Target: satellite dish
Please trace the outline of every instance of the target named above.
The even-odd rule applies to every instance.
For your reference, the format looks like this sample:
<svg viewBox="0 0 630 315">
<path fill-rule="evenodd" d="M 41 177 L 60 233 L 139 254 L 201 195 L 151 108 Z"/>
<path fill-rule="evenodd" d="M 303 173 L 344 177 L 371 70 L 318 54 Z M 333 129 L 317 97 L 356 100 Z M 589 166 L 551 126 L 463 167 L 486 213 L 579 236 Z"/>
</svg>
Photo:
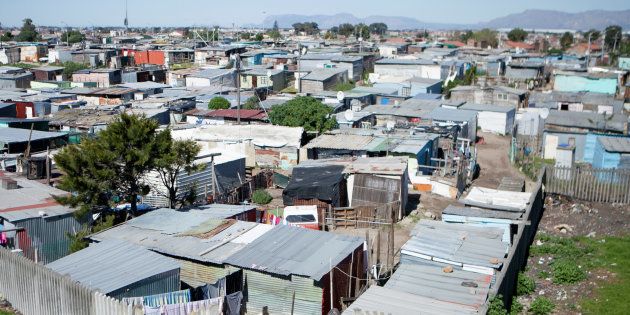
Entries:
<svg viewBox="0 0 630 315">
<path fill-rule="evenodd" d="M 344 118 L 348 121 L 353 121 L 354 116 L 354 112 L 350 109 L 349 109 L 344 112 Z"/>
<path fill-rule="evenodd" d="M 266 76 L 271 79 L 272 75 L 272 71 L 270 70 L 269 69 L 266 73 Z"/>
<path fill-rule="evenodd" d="M 360 42 L 364 41 L 363 40 L 363 37 L 359 37 L 358 40 Z"/>
<path fill-rule="evenodd" d="M 345 93 L 343 91 L 339 91 L 337 94 L 337 98 L 339 102 L 342 102 L 345 98 Z"/>
<path fill-rule="evenodd" d="M 305 47 L 303 47 L 301 51 L 301 54 L 304 55 L 307 53 L 307 48 Z"/>
<path fill-rule="evenodd" d="M 539 113 L 539 114 L 542 119 L 546 119 L 549 115 L 549 109 L 547 108 L 542 108 Z"/>
</svg>

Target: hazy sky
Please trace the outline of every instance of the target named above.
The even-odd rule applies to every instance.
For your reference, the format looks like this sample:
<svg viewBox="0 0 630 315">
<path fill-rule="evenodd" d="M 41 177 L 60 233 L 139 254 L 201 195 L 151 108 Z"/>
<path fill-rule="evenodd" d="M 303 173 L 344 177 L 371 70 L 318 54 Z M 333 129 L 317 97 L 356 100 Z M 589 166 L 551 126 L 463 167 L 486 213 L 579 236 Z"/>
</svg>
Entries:
<svg viewBox="0 0 630 315">
<path fill-rule="evenodd" d="M 313 0 L 309 1 L 295 0 L 213 0 L 129 0 L 129 26 L 147 26 L 164 25 L 171 26 L 212 25 L 217 24 L 225 26 L 234 24 L 260 23 L 267 15 L 282 14 L 303 14 L 307 15 L 320 14 L 351 13 L 359 17 L 365 17 L 371 15 L 391 15 L 412 17 L 427 22 L 462 23 L 475 23 L 518 12 L 528 9 L 547 9 L 574 12 L 597 9 L 606 10 L 630 10 L 630 0 L 529 0 L 525 1 L 509 0 L 375 0 Z M 62 25 L 61 21 L 74 26 L 108 25 L 113 26 L 123 25 L 125 0 L 0 0 L 0 22 L 4 25 L 19 25 L 24 17 L 31 17 L 36 25 Z"/>
</svg>

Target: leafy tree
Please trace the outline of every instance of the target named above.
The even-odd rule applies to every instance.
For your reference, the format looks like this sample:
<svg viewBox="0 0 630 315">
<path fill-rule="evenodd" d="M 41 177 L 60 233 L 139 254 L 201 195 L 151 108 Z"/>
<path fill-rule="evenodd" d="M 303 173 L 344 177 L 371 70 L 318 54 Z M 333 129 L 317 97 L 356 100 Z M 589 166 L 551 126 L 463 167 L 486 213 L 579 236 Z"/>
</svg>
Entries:
<svg viewBox="0 0 630 315">
<path fill-rule="evenodd" d="M 473 34 L 472 30 L 467 30 L 459 34 L 459 39 L 460 41 L 466 43 L 471 37 L 472 39 L 474 34 Z"/>
<path fill-rule="evenodd" d="M 498 39 L 497 37 L 498 33 L 494 30 L 486 28 L 485 28 L 473 33 L 473 36 L 477 42 L 484 43 L 489 46 L 493 47 L 497 47 L 498 43 Z"/>
<path fill-rule="evenodd" d="M 296 33 L 300 33 L 303 32 L 307 34 L 308 35 L 314 35 L 318 33 L 319 33 L 319 27 L 317 23 L 315 22 L 306 22 L 302 23 L 296 23 L 292 25 Z"/>
<path fill-rule="evenodd" d="M 0 41 L 12 41 L 14 37 L 10 31 L 6 31 L 5 33 L 0 36 Z"/>
<path fill-rule="evenodd" d="M 281 37 L 281 33 L 280 33 L 277 21 L 274 21 L 273 27 L 272 30 L 268 33 L 269 37 L 276 41 Z"/>
<path fill-rule="evenodd" d="M 335 91 L 347 91 L 352 89 L 355 88 L 355 84 L 352 82 L 344 82 L 342 83 L 338 83 L 334 88 Z"/>
<path fill-rule="evenodd" d="M 521 28 L 513 28 L 507 35 L 509 40 L 517 42 L 521 42 L 525 40 L 527 37 L 528 33 L 524 30 Z"/>
<path fill-rule="evenodd" d="M 606 49 L 611 50 L 615 49 L 621 45 L 622 35 L 622 29 L 620 26 L 616 25 L 612 25 L 607 27 L 604 32 L 605 32 L 605 45 Z"/>
<path fill-rule="evenodd" d="M 143 116 L 129 115 L 123 113 L 93 139 L 86 139 L 79 144 L 64 147 L 54 158 L 57 165 L 66 175 L 61 179 L 59 187 L 73 194 L 57 198 L 60 203 L 79 208 L 79 214 L 86 214 L 96 209 L 104 207 L 111 207 L 114 196 L 130 203 L 130 211 L 132 215 L 137 216 L 137 204 L 138 196 L 147 194 L 151 188 L 142 180 L 148 172 L 155 169 L 158 159 L 168 152 L 170 148 L 170 130 L 158 131 L 158 123 L 154 120 Z"/>
<path fill-rule="evenodd" d="M 573 44 L 574 40 L 574 37 L 572 33 L 570 32 L 565 32 L 562 36 L 560 40 L 561 47 L 565 50 L 569 48 Z"/>
<path fill-rule="evenodd" d="M 249 40 L 251 38 L 252 34 L 248 32 L 247 32 L 240 34 L 240 38 L 243 40 Z"/>
<path fill-rule="evenodd" d="M 590 29 L 590 30 L 584 33 L 584 35 L 583 35 L 585 40 L 588 41 L 590 35 L 590 40 L 593 41 L 595 41 L 601 37 L 601 32 L 595 29 Z"/>
<path fill-rule="evenodd" d="M 41 38 L 39 33 L 38 33 L 34 24 L 33 23 L 32 19 L 28 18 L 27 18 L 23 20 L 23 25 L 17 38 L 18 41 L 27 42 L 31 42 L 39 40 Z"/>
<path fill-rule="evenodd" d="M 78 31 L 74 30 L 70 30 L 64 33 L 63 33 L 60 39 L 69 43 L 70 44 L 78 43 L 84 41 L 85 39 L 85 35 Z"/>
<path fill-rule="evenodd" d="M 114 226 L 115 216 L 113 215 L 108 215 L 106 216 L 102 216 L 91 226 L 84 225 L 81 230 L 74 234 L 68 232 L 66 235 L 70 240 L 69 250 L 71 254 L 72 253 L 76 252 L 88 247 L 89 243 L 86 239 L 90 234 L 97 233 L 113 226 Z"/>
<path fill-rule="evenodd" d="M 333 26 L 335 27 L 331 27 L 329 31 L 331 33 L 335 35 L 338 35 L 339 33 L 339 27 L 337 26 Z"/>
<path fill-rule="evenodd" d="M 63 76 L 71 80 L 72 74 L 80 70 L 87 69 L 89 66 L 86 64 L 73 62 L 71 61 L 67 61 L 62 64 L 63 68 L 64 66 L 63 72 Z"/>
<path fill-rule="evenodd" d="M 245 109 L 258 109 L 260 108 L 260 104 L 259 100 L 257 96 L 252 96 L 247 99 L 243 107 Z"/>
<path fill-rule="evenodd" d="M 369 39 L 370 37 L 370 31 L 368 26 L 362 23 L 355 25 L 355 35 L 358 40 L 358 38 L 362 38 L 365 40 Z"/>
<path fill-rule="evenodd" d="M 369 29 L 371 33 L 381 35 L 381 36 L 385 34 L 387 32 L 388 28 L 388 26 L 384 23 L 378 22 L 380 23 L 373 23 L 369 25 Z"/>
<path fill-rule="evenodd" d="M 337 37 L 336 33 L 334 33 L 330 30 L 326 32 L 324 36 L 324 39 L 336 39 Z"/>
<path fill-rule="evenodd" d="M 332 129 L 336 126 L 336 121 L 332 113 L 332 108 L 322 103 L 313 97 L 305 96 L 299 96 L 289 101 L 282 105 L 275 106 L 269 114 L 270 120 L 273 124 L 285 126 L 298 127 L 302 127 L 307 131 L 312 131 L 323 132 Z"/>
<path fill-rule="evenodd" d="M 191 174 L 203 170 L 204 164 L 195 165 L 194 162 L 201 149 L 197 143 L 191 140 L 178 141 L 170 139 L 169 147 L 167 152 L 158 158 L 156 162 L 156 170 L 159 175 L 160 182 L 166 187 L 166 193 L 162 193 L 161 190 L 155 190 L 160 194 L 169 199 L 169 208 L 173 209 L 180 205 L 184 205 L 187 194 L 180 194 L 176 184 L 178 175 L 184 172 Z"/>
<path fill-rule="evenodd" d="M 353 25 L 349 23 L 342 23 L 344 24 L 340 24 L 338 28 L 338 34 L 347 37 L 354 33 L 355 29 Z"/>
<path fill-rule="evenodd" d="M 252 195 L 252 202 L 259 205 L 265 205 L 269 203 L 273 200 L 273 197 L 266 191 L 262 189 L 260 189 L 255 191 Z"/>
<path fill-rule="evenodd" d="M 208 104 L 208 108 L 213 110 L 222 109 L 228 109 L 231 107 L 231 103 L 226 99 L 222 97 L 215 97 L 210 100 Z"/>
<path fill-rule="evenodd" d="M 262 41 L 264 39 L 264 35 L 261 33 L 257 33 L 255 36 L 255 41 Z"/>
</svg>

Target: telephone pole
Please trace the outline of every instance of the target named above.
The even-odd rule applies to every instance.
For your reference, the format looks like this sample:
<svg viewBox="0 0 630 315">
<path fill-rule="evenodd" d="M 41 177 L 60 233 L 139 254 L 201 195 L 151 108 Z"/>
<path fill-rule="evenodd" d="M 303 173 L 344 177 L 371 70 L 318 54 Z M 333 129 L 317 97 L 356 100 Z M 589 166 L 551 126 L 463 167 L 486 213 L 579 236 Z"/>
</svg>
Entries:
<svg viewBox="0 0 630 315">
<path fill-rule="evenodd" d="M 236 80 L 237 96 L 237 123 L 239 126 L 241 122 L 240 115 L 241 100 L 240 89 L 240 79 L 241 81 L 240 72 L 241 65 L 240 62 L 240 54 L 236 54 L 235 64 L 236 70 L 236 76 L 237 82 Z"/>
</svg>

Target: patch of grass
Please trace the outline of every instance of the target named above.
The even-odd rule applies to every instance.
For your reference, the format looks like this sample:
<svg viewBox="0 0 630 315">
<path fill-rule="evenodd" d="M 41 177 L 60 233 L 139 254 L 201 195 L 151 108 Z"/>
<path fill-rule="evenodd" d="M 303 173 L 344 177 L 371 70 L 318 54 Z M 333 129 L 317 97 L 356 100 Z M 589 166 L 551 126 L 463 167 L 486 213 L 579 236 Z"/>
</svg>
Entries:
<svg viewBox="0 0 630 315">
<path fill-rule="evenodd" d="M 488 308 L 487 315 L 504 315 L 507 313 L 503 300 L 502 295 L 497 295 L 491 299 Z"/>
<path fill-rule="evenodd" d="M 576 263 L 575 260 L 570 260 L 566 258 L 556 260 L 551 263 L 551 267 L 553 280 L 553 283 L 558 284 L 573 284 L 581 281 L 585 279 L 587 275 L 583 268 Z"/>
<path fill-rule="evenodd" d="M 537 256 L 550 255 L 557 259 L 560 258 L 578 258 L 592 253 L 594 249 L 592 245 L 585 242 L 581 242 L 581 238 L 563 238 L 546 234 L 542 234 L 537 237 L 544 244 L 540 245 L 534 245 L 530 246 L 530 255 Z"/>
<path fill-rule="evenodd" d="M 551 313 L 555 307 L 555 306 L 552 301 L 545 297 L 540 296 L 535 299 L 534 300 L 531 305 L 529 309 L 529 312 L 535 315 L 546 315 Z"/>
<path fill-rule="evenodd" d="M 515 299 L 512 302 L 512 304 L 509 315 L 517 315 L 521 313 L 523 311 L 524 307 L 524 306 Z"/>
<path fill-rule="evenodd" d="M 584 314 L 627 314 L 630 309 L 630 268 L 630 235 L 623 237 L 612 237 L 606 238 L 602 241 L 590 240 L 589 241 L 598 245 L 594 257 L 594 266 L 608 270 L 617 274 L 613 281 L 607 281 L 600 286 L 596 291 L 597 297 L 594 299 L 587 299 L 580 302 Z"/>
<path fill-rule="evenodd" d="M 528 276 L 523 272 L 518 273 L 517 288 L 517 294 L 518 296 L 530 294 L 530 293 L 534 292 L 536 286 L 535 281 L 534 279 Z"/>
<path fill-rule="evenodd" d="M 541 271 L 537 274 L 538 278 L 542 279 L 546 279 L 551 277 L 551 275 L 548 271 L 542 270 L 544 271 Z"/>
<path fill-rule="evenodd" d="M 270 203 L 273 199 L 273 198 L 267 191 L 260 189 L 254 192 L 252 196 L 252 202 L 253 202 L 260 205 L 264 205 Z"/>
</svg>

